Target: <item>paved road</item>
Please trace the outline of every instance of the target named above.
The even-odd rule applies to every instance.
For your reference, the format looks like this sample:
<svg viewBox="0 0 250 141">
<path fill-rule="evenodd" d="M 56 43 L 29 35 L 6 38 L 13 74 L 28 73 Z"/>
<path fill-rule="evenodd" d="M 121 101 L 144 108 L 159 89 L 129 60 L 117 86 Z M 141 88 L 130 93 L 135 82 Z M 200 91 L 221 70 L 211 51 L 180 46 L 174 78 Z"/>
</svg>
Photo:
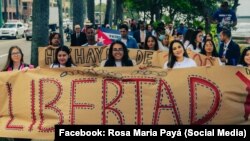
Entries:
<svg viewBox="0 0 250 141">
<path fill-rule="evenodd" d="M 8 52 L 8 51 L 10 47 L 15 45 L 19 46 L 22 50 L 24 54 L 24 60 L 26 63 L 30 63 L 31 46 L 31 41 L 27 41 L 23 38 L 24 39 L 4 39 L 0 40 L 0 69 L 1 71 L 4 66 L 7 60 Z"/>
</svg>

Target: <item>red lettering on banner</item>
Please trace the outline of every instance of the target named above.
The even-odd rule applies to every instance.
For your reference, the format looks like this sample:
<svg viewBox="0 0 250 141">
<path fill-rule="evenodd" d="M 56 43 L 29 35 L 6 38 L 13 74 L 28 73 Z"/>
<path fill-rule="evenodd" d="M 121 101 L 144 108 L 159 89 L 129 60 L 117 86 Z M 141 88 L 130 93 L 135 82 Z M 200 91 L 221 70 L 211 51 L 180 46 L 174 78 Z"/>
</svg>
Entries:
<svg viewBox="0 0 250 141">
<path fill-rule="evenodd" d="M 190 96 L 190 119 L 191 124 L 204 124 L 212 119 L 215 115 L 219 107 L 221 98 L 221 94 L 217 86 L 209 81 L 202 78 L 195 76 L 193 76 L 189 78 Z M 197 84 L 204 85 L 204 87 L 210 88 L 213 92 L 212 94 L 214 95 L 214 99 L 211 107 L 207 113 L 201 119 L 197 119 L 196 114 L 197 116 L 196 110 L 197 106 L 196 105 L 196 97 L 197 95 L 196 90 L 196 86 Z"/>
<path fill-rule="evenodd" d="M 94 78 L 90 79 L 82 80 L 73 80 L 72 83 L 71 98 L 70 103 L 71 101 L 70 106 L 71 104 L 70 115 L 69 113 L 70 117 L 70 123 L 73 125 L 75 122 L 75 111 L 76 107 L 78 109 L 92 109 L 94 108 L 94 104 L 82 103 L 77 103 L 76 100 L 76 85 L 82 83 L 84 84 L 89 83 L 95 83 L 96 81 L 96 79 Z"/>
<path fill-rule="evenodd" d="M 246 77 L 239 71 L 235 74 L 242 80 L 240 81 L 242 81 L 247 85 L 246 90 L 248 93 L 248 95 L 247 95 L 245 103 L 244 102 L 245 112 L 244 117 L 246 121 L 248 120 L 250 113 L 250 80 Z"/>
<path fill-rule="evenodd" d="M 33 126 L 34 126 L 36 122 L 35 107 L 35 82 L 33 79 L 31 82 L 31 116 L 32 122 L 30 126 L 29 127 L 29 131 L 32 131 L 33 130 Z"/>
<path fill-rule="evenodd" d="M 106 113 L 106 112 L 111 111 L 113 112 L 118 119 L 119 120 L 118 123 L 123 124 L 125 123 L 125 120 L 122 113 L 119 109 L 113 107 L 118 103 L 119 103 L 119 101 L 122 95 L 122 86 L 119 81 L 120 80 L 108 79 L 104 79 L 103 82 L 103 98 L 102 98 L 103 100 L 102 105 L 103 103 L 102 109 L 103 107 L 102 116 L 102 124 L 104 124 L 105 125 L 107 121 L 106 118 L 107 118 Z M 107 84 L 110 83 L 111 83 L 116 86 L 118 94 L 115 98 L 108 103 L 107 100 Z"/>
<path fill-rule="evenodd" d="M 14 121 L 14 117 L 15 118 L 13 113 L 12 98 L 13 94 L 12 93 L 12 88 L 10 83 L 6 83 L 7 88 L 8 92 L 9 103 L 8 108 L 10 119 L 7 123 L 6 128 L 6 129 L 17 130 L 22 130 L 23 128 L 23 126 L 21 125 L 12 125 L 10 124 Z"/>
<path fill-rule="evenodd" d="M 181 121 L 177 105 L 175 102 L 173 93 L 170 88 L 170 87 L 167 83 L 166 84 L 164 80 L 160 80 L 158 88 L 156 101 L 155 106 L 155 110 L 153 116 L 153 123 L 151 124 L 155 125 L 159 123 L 158 122 L 160 114 L 160 110 L 165 109 L 171 109 L 173 114 L 173 118 L 175 118 L 175 123 L 177 124 L 181 124 Z M 166 95 L 168 95 L 168 99 L 170 104 L 168 105 L 162 103 L 163 94 L 166 94 L 164 93 L 163 93 L 162 89 L 165 89 L 167 91 Z"/>
<path fill-rule="evenodd" d="M 63 119 L 63 114 L 61 110 L 54 105 L 59 101 L 59 100 L 62 94 L 62 87 L 61 83 L 53 79 L 40 79 L 39 82 L 39 104 L 40 110 L 39 108 L 40 114 L 40 118 L 41 120 L 38 129 L 42 132 L 53 132 L 54 128 L 54 126 L 48 127 L 43 127 L 44 125 L 44 114 L 43 109 L 49 109 L 54 111 L 58 114 L 59 122 L 56 124 L 60 125 L 64 122 Z M 57 93 L 54 99 L 46 104 L 44 104 L 44 86 L 45 83 L 49 83 L 54 84 L 57 88 Z"/>
<path fill-rule="evenodd" d="M 148 82 L 154 83 L 155 81 L 155 79 L 138 78 L 131 78 L 129 79 L 124 79 L 121 81 L 126 82 L 136 82 L 135 90 L 136 92 L 136 104 L 137 114 L 136 112 L 137 118 L 136 116 L 137 121 L 136 123 L 137 125 L 141 125 L 142 123 L 142 104 L 143 102 L 141 98 L 141 90 L 140 83 L 143 82 L 147 83 Z"/>
</svg>

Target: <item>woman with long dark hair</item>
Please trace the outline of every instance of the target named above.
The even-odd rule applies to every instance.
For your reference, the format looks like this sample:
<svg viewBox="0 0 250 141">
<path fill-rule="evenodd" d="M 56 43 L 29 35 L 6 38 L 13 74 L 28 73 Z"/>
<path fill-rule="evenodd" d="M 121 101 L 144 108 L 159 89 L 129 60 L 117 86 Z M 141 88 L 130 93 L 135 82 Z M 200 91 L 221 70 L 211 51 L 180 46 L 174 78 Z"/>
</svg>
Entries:
<svg viewBox="0 0 250 141">
<path fill-rule="evenodd" d="M 58 68 L 71 67 L 75 67 L 75 66 L 71 58 L 70 53 L 70 49 L 66 46 L 62 46 L 58 48 L 57 48 L 55 52 L 55 59 L 53 64 L 51 64 L 50 68 Z"/>
<path fill-rule="evenodd" d="M 134 66 L 135 63 L 131 60 L 130 59 L 128 54 L 128 50 L 124 43 L 120 41 L 116 41 L 114 42 L 110 45 L 108 59 L 103 61 L 102 61 L 100 66 L 105 67 L 117 67 L 130 66 Z"/>
<path fill-rule="evenodd" d="M 250 47 L 246 47 L 243 51 L 239 62 L 239 65 L 242 66 L 250 68 Z"/>
<path fill-rule="evenodd" d="M 61 38 L 63 38 L 60 36 L 62 35 L 56 32 L 52 33 L 51 33 L 49 37 L 49 44 L 48 48 L 51 49 L 58 49 L 56 48 L 60 47 L 61 42 Z"/>
<path fill-rule="evenodd" d="M 146 37 L 145 42 L 144 49 L 147 50 L 152 50 L 156 51 L 159 50 L 158 42 L 156 37 L 152 35 L 150 35 Z"/>
<path fill-rule="evenodd" d="M 13 46 L 9 49 L 7 61 L 2 71 L 6 71 L 21 70 L 34 68 L 34 66 L 29 64 L 24 63 L 24 55 L 20 47 L 16 46 Z"/>
<path fill-rule="evenodd" d="M 193 51 L 197 53 L 201 53 L 200 52 L 202 48 L 202 42 L 203 36 L 201 31 L 194 31 L 192 35 L 192 37 L 190 41 L 190 43 L 187 48 L 189 50 Z"/>
<path fill-rule="evenodd" d="M 215 60 L 213 59 L 217 59 L 220 65 L 222 65 L 222 62 L 221 62 L 214 43 L 212 40 L 206 40 L 204 43 L 203 47 L 201 51 L 201 55 L 202 54 L 208 57 L 209 58 Z"/>
<path fill-rule="evenodd" d="M 168 61 L 166 61 L 163 67 L 164 69 L 171 68 L 180 68 L 195 67 L 197 66 L 194 60 L 193 60 L 189 58 L 187 53 L 182 42 L 177 40 L 173 40 L 175 41 L 172 41 L 169 48 L 169 52 Z"/>
</svg>

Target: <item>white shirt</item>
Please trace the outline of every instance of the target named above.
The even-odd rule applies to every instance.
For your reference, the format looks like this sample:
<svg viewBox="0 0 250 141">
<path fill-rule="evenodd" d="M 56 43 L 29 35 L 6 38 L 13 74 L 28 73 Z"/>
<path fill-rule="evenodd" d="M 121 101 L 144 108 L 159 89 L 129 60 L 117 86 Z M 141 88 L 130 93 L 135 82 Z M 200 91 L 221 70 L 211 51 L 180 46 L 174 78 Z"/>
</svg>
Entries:
<svg viewBox="0 0 250 141">
<path fill-rule="evenodd" d="M 173 67 L 174 68 L 186 68 L 193 67 L 197 67 L 197 66 L 196 62 L 192 59 L 184 57 L 184 60 L 182 62 L 178 62 L 176 61 Z M 164 64 L 163 69 L 167 69 L 168 68 L 167 63 L 168 65 L 168 61 L 167 60 Z"/>
<path fill-rule="evenodd" d="M 161 42 L 158 41 L 159 51 L 167 51 L 168 52 L 169 51 L 169 47 L 164 46 Z"/>
<path fill-rule="evenodd" d="M 169 51 L 169 49 L 163 46 L 162 42 L 158 40 L 157 39 L 159 50 L 160 51 Z"/>
<path fill-rule="evenodd" d="M 189 44 L 187 48 L 187 50 L 189 50 L 193 51 L 197 53 L 200 53 L 201 51 L 201 49 L 197 47 L 196 48 L 195 50 L 192 44 Z"/>
<path fill-rule="evenodd" d="M 224 43 L 223 51 L 223 55 L 226 55 L 228 48 L 229 43 L 230 45 L 231 39 L 226 43 Z"/>
<path fill-rule="evenodd" d="M 50 68 L 65 68 L 67 66 L 63 65 L 56 64 L 52 64 L 51 63 Z M 75 67 L 75 65 L 71 64 L 71 67 Z"/>
<path fill-rule="evenodd" d="M 121 38 L 121 42 L 123 42 L 127 47 L 127 39 Z"/>
<path fill-rule="evenodd" d="M 122 65 L 121 61 L 115 61 L 116 67 L 122 67 Z M 104 67 L 105 64 L 107 60 L 103 60 L 100 65 L 100 67 Z M 134 60 L 132 60 L 133 66 L 137 65 L 136 64 L 136 61 Z"/>
</svg>

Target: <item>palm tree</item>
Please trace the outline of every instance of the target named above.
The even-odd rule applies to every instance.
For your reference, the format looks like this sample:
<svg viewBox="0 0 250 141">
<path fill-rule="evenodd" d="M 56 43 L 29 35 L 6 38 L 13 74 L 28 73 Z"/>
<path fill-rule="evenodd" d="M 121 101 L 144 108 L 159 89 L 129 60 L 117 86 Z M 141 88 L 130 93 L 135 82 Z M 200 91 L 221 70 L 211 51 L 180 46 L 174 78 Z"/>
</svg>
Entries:
<svg viewBox="0 0 250 141">
<path fill-rule="evenodd" d="M 33 31 L 32 38 L 31 58 L 31 64 L 38 66 L 38 47 L 47 46 L 48 44 L 49 26 L 48 28 L 49 20 L 49 0 L 33 0 L 32 19 L 33 23 L 32 30 Z"/>
<path fill-rule="evenodd" d="M 14 18 L 19 19 L 19 0 L 16 0 L 16 17 Z"/>
<path fill-rule="evenodd" d="M 7 22 L 8 17 L 7 10 L 7 4 L 8 4 L 7 0 L 4 0 L 4 22 Z"/>
<path fill-rule="evenodd" d="M 63 15 L 62 10 L 62 0 L 57 0 L 58 7 L 59 19 L 59 28 L 60 26 L 59 31 L 62 36 L 61 41 L 61 45 L 64 45 L 64 39 L 63 36 L 64 38 L 63 34 L 64 36 L 63 28 L 63 18 L 62 13 Z"/>
<path fill-rule="evenodd" d="M 115 13 L 115 19 L 114 17 L 115 21 L 114 24 L 117 25 L 118 23 L 119 21 L 119 23 L 123 21 L 123 0 L 116 0 L 115 3 L 116 7 L 114 8 L 116 8 Z"/>
<path fill-rule="evenodd" d="M 107 0 L 106 10 L 105 14 L 105 18 L 104 25 L 110 24 L 111 14 L 112 4 L 112 0 Z"/>
<path fill-rule="evenodd" d="M 73 27 L 78 24 L 82 27 L 83 27 L 83 22 L 84 12 L 84 8 L 85 8 L 83 0 L 74 0 L 72 1 L 73 3 Z"/>
<path fill-rule="evenodd" d="M 95 20 L 95 13 L 94 15 L 95 7 L 95 1 L 93 0 L 88 0 L 87 3 L 87 12 L 88 18 L 91 22 L 92 23 L 94 24 Z"/>
</svg>

